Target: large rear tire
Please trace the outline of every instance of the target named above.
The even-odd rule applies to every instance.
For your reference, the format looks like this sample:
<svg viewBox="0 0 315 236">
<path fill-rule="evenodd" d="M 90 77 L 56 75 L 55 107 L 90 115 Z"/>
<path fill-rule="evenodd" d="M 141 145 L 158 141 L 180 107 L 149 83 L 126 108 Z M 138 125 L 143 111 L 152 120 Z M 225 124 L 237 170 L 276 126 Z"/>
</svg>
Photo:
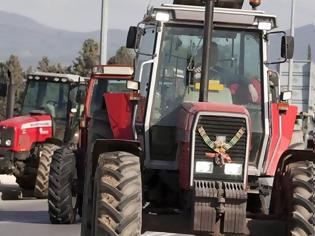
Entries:
<svg viewBox="0 0 315 236">
<path fill-rule="evenodd" d="M 281 182 L 282 186 L 282 197 L 286 204 L 284 207 L 287 219 L 287 235 L 298 236 L 302 236 L 315 235 L 315 200 L 314 196 L 315 190 L 315 166 L 313 161 L 301 161 L 293 163 L 287 165 Z"/>
<path fill-rule="evenodd" d="M 52 160 L 50 168 L 49 181 L 48 201 L 49 211 L 50 220 L 52 224 L 71 224 L 75 222 L 76 214 L 76 200 L 74 196 L 73 189 L 75 178 L 75 156 L 74 152 L 67 147 L 65 147 L 55 151 Z"/>
<path fill-rule="evenodd" d="M 129 153 L 123 152 L 113 152 L 109 153 L 104 153 L 100 155 L 94 181 L 94 191 L 93 212 L 92 235 L 95 236 L 115 235 L 124 236 L 137 236 L 141 235 L 142 207 L 142 196 L 141 175 L 139 157 Z"/>
<path fill-rule="evenodd" d="M 108 117 L 107 111 L 105 110 L 99 110 L 95 111 L 92 115 L 92 120 L 88 124 L 88 142 L 87 149 L 83 155 L 85 155 L 84 159 L 85 161 L 84 182 L 84 186 L 82 206 L 82 211 L 81 236 L 92 236 L 91 230 L 93 222 L 91 218 L 93 205 L 93 181 L 95 174 L 95 170 L 93 166 L 93 143 L 98 139 L 110 139 L 114 137 L 112 133 L 111 128 Z"/>
<path fill-rule="evenodd" d="M 34 196 L 40 199 L 44 199 L 47 198 L 48 194 L 48 188 L 49 178 L 50 166 L 52 158 L 54 151 L 58 149 L 58 146 L 53 144 L 43 144 L 39 151 L 39 161 L 37 173 L 34 190 Z"/>
</svg>

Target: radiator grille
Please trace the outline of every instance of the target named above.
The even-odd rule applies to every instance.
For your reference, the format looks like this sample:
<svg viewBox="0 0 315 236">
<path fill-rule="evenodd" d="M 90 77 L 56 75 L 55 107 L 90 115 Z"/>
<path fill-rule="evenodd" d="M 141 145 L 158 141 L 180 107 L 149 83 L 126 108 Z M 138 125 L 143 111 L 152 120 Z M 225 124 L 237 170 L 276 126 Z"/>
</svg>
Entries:
<svg viewBox="0 0 315 236">
<path fill-rule="evenodd" d="M 216 153 L 205 142 L 199 133 L 198 128 L 203 127 L 206 133 L 212 141 L 216 141 L 217 136 L 226 136 L 226 143 L 229 143 L 230 141 L 236 134 L 241 128 L 245 128 L 245 132 L 238 142 L 230 149 L 226 152 L 231 158 L 233 163 L 240 163 L 244 166 L 246 157 L 247 139 L 247 126 L 245 118 L 237 117 L 218 116 L 208 115 L 201 115 L 198 120 L 195 132 L 194 155 L 194 161 L 196 167 L 196 161 L 203 161 L 208 160 L 205 154 L 208 153 Z M 203 179 L 205 176 L 209 176 L 209 178 L 222 178 L 222 175 L 224 175 L 224 168 L 219 166 L 214 165 L 213 173 L 211 176 L 202 174 L 195 174 L 195 176 L 201 176 Z M 242 178 L 241 176 L 234 176 L 229 179 L 237 179 Z M 244 173 L 244 167 L 243 170 Z"/>
<path fill-rule="evenodd" d="M 216 140 L 216 136 L 226 136 L 227 143 L 231 140 L 239 130 L 242 127 L 246 128 L 246 121 L 244 118 L 213 116 L 207 116 L 203 115 L 205 116 L 200 116 L 195 133 L 195 158 L 204 158 L 206 152 L 215 152 L 209 148 L 205 143 L 198 131 L 198 127 L 202 126 L 205 130 L 210 139 L 214 141 Z M 247 130 L 242 137 L 227 153 L 234 159 L 244 159 L 246 154 Z"/>
</svg>

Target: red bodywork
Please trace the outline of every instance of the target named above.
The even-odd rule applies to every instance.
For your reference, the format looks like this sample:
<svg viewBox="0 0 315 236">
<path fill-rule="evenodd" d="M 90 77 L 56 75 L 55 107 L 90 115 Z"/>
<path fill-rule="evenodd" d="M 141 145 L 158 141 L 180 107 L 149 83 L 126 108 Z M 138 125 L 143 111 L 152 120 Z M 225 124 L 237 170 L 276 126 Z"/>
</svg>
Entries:
<svg viewBox="0 0 315 236">
<path fill-rule="evenodd" d="M 278 104 L 272 104 L 271 108 L 272 122 L 272 135 L 270 145 L 268 151 L 268 156 L 267 161 L 265 165 L 264 173 L 269 176 L 275 176 L 277 166 L 282 155 L 289 147 L 292 137 L 298 109 L 296 106 L 289 106 L 288 111 L 284 114 L 279 114 Z M 282 119 L 282 124 L 281 128 L 282 132 L 281 136 L 279 138 L 279 129 L 280 119 Z"/>
<path fill-rule="evenodd" d="M 113 93 L 109 93 L 104 95 L 105 102 L 109 120 L 110 121 L 111 129 L 113 133 L 113 139 L 131 140 L 133 136 L 132 133 L 132 106 L 130 102 L 129 95 L 130 94 L 116 93 L 118 94 Z"/>
<path fill-rule="evenodd" d="M 30 151 L 33 144 L 38 143 L 44 142 L 48 139 L 52 137 L 52 120 L 50 115 L 38 115 L 34 116 L 22 116 L 13 118 L 0 122 L 0 126 L 5 128 L 14 128 L 14 137 L 12 141 L 12 146 L 7 148 L 2 148 L 8 150 L 15 152 L 21 152 Z"/>
<path fill-rule="evenodd" d="M 190 178 L 191 156 L 190 150 L 191 142 L 191 134 L 194 120 L 198 112 L 203 112 L 216 113 L 237 114 L 246 115 L 250 122 L 250 116 L 246 108 L 242 106 L 232 105 L 226 105 L 211 103 L 199 102 L 201 103 L 184 103 L 181 110 L 179 115 L 180 119 L 177 128 L 183 135 L 181 140 L 179 140 L 181 148 L 181 152 L 178 152 L 179 162 L 179 172 L 180 188 L 187 190 L 190 188 Z M 250 134 L 250 132 L 247 133 Z"/>
</svg>

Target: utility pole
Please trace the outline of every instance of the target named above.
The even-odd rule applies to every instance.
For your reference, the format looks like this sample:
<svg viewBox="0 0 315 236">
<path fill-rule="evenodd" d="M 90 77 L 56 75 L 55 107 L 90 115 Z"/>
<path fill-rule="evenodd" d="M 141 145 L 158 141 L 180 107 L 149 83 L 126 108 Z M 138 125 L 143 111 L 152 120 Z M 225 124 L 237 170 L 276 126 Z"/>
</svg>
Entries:
<svg viewBox="0 0 315 236">
<path fill-rule="evenodd" d="M 290 33 L 292 37 L 294 37 L 295 31 L 295 5 L 296 1 L 294 0 L 292 0 L 291 13 L 291 31 Z M 292 86 L 291 86 L 293 78 L 293 62 L 294 62 L 293 58 L 289 60 L 289 69 L 288 86 L 288 90 L 290 91 L 292 90 Z"/>
<path fill-rule="evenodd" d="M 107 64 L 107 47 L 108 29 L 108 0 L 102 0 L 102 4 L 101 21 L 101 31 L 100 40 L 100 64 L 105 65 L 103 64 Z"/>
</svg>

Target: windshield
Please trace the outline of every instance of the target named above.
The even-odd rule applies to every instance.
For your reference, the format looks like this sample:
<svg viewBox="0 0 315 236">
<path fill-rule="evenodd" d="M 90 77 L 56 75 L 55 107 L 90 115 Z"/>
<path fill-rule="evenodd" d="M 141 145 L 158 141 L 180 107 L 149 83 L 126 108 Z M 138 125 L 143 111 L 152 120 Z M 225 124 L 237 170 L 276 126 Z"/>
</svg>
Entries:
<svg viewBox="0 0 315 236">
<path fill-rule="evenodd" d="M 128 93 L 129 91 L 127 88 L 127 80 L 123 79 L 108 79 L 102 78 L 104 79 L 96 79 L 94 83 L 92 96 L 90 108 L 90 114 L 93 114 L 96 110 L 100 110 L 103 109 L 104 105 L 104 101 L 103 96 L 104 93 Z"/>
<path fill-rule="evenodd" d="M 69 84 L 65 83 L 57 83 L 53 82 L 41 81 L 29 80 L 28 83 L 23 105 L 22 110 L 22 115 L 26 115 L 33 110 L 44 110 L 51 114 L 53 118 L 66 119 L 67 117 L 68 96 L 69 90 Z"/>
<path fill-rule="evenodd" d="M 209 69 L 208 101 L 218 103 L 243 105 L 249 110 L 252 120 L 253 139 L 254 145 L 250 159 L 251 161 L 255 161 L 258 156 L 258 149 L 262 142 L 263 126 L 262 79 L 262 66 L 261 33 L 257 31 L 217 28 L 215 28 L 213 33 L 211 65 Z M 200 85 L 202 58 L 203 36 L 203 32 L 202 28 L 177 26 L 168 25 L 164 30 L 162 40 L 159 62 L 159 67 L 155 87 L 152 113 L 151 114 L 150 126 L 176 126 L 178 110 L 183 102 L 198 102 Z"/>
<path fill-rule="evenodd" d="M 70 85 L 67 83 L 62 83 L 52 82 L 37 80 L 28 80 L 25 96 L 21 112 L 23 116 L 24 115 L 28 115 L 32 110 L 43 110 L 52 116 L 53 122 L 53 131 L 54 137 L 63 141 L 67 122 L 67 113 L 69 102 L 68 103 Z"/>
</svg>

